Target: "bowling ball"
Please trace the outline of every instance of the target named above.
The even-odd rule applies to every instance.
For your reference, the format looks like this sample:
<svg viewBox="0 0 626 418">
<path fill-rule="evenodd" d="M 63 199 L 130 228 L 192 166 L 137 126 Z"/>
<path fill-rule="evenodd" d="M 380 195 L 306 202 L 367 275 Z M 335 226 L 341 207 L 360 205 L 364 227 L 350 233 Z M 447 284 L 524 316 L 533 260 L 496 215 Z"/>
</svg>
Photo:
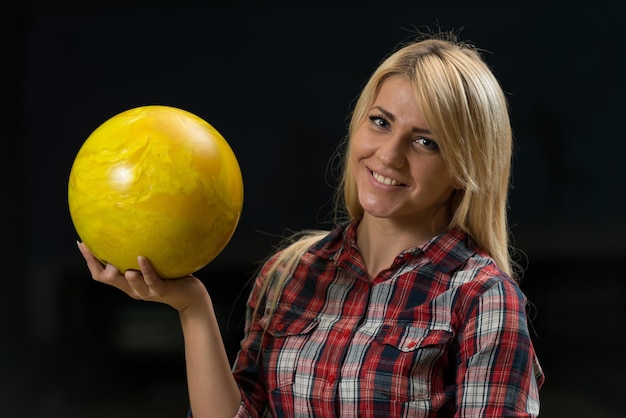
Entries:
<svg viewBox="0 0 626 418">
<path fill-rule="evenodd" d="M 170 106 L 150 105 L 127 110 L 107 120 L 89 135 L 77 153 L 71 168 L 68 185 L 68 204 L 72 222 L 79 237 L 102 263 L 111 263 L 123 273 L 128 269 L 138 269 L 137 256 L 141 255 L 149 259 L 161 278 L 181 277 L 195 272 L 210 263 L 225 247 L 232 237 L 240 218 L 243 202 L 243 182 L 239 164 L 230 146 L 221 134 L 206 121 L 187 111 Z"/>
</svg>

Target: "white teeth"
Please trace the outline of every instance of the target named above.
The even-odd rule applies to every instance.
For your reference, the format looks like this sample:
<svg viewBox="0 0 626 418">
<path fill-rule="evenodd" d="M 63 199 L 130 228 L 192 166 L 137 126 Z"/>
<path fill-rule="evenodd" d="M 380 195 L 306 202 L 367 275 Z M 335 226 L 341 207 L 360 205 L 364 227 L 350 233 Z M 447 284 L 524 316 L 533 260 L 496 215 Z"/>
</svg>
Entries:
<svg viewBox="0 0 626 418">
<path fill-rule="evenodd" d="M 374 179 L 380 183 L 387 185 L 396 186 L 400 185 L 401 183 L 397 181 L 383 176 L 375 172 L 372 172 Z"/>
</svg>

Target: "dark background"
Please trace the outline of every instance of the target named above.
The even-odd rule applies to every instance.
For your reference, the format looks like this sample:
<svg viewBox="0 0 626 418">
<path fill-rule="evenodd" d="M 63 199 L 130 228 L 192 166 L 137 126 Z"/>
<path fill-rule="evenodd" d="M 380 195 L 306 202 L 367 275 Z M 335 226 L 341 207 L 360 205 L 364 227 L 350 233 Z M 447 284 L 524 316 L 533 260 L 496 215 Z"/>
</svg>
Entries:
<svg viewBox="0 0 626 418">
<path fill-rule="evenodd" d="M 477 2 L 425 1 L 409 6 L 400 2 L 314 4 L 181 2 L 174 2 L 44 2 L 27 1 L 3 7 L 0 17 L 2 160 L 4 227 L 0 349 L 0 416 L 15 417 L 184 417 L 187 405 L 182 341 L 176 311 L 159 305 L 136 301 L 92 281 L 75 245 L 76 237 L 67 208 L 67 181 L 73 158 L 88 135 L 102 122 L 121 111 L 146 104 L 164 104 L 184 108 L 207 120 L 227 138 L 239 160 L 246 185 L 243 217 L 229 246 L 207 267 L 198 272 L 215 299 L 229 355 L 233 356 L 242 332 L 242 308 L 250 278 L 258 263 L 286 231 L 327 225 L 335 179 L 327 164 L 346 131 L 347 115 L 363 83 L 384 55 L 420 28 L 460 30 L 461 37 L 488 51 L 485 56 L 509 96 L 516 141 L 510 217 L 517 247 L 526 254 L 526 274 L 521 285 L 530 300 L 535 344 L 548 378 L 542 392 L 542 417 L 624 417 L 626 319 L 623 224 L 625 75 L 621 60 L 626 44 L 623 15 L 616 2 Z"/>
</svg>

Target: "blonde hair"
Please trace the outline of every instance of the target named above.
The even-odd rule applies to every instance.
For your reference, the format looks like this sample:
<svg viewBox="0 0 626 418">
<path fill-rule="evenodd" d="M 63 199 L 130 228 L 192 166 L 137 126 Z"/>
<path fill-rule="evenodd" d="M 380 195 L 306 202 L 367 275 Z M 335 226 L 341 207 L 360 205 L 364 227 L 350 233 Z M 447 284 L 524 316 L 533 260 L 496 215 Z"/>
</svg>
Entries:
<svg viewBox="0 0 626 418">
<path fill-rule="evenodd" d="M 481 249 L 492 257 L 501 270 L 514 277 L 514 268 L 510 255 L 507 207 L 512 151 L 512 133 L 507 102 L 501 86 L 474 46 L 459 41 L 451 32 L 435 35 L 423 36 L 415 41 L 403 45 L 383 60 L 367 82 L 354 107 L 348 130 L 346 153 L 344 157 L 340 186 L 337 191 L 336 220 L 345 213 L 349 221 L 363 216 L 356 189 L 356 183 L 347 165 L 350 158 L 350 138 L 366 117 L 384 81 L 393 76 L 403 76 L 413 84 L 416 96 L 431 130 L 438 141 L 442 156 L 453 179 L 460 186 L 450 201 L 450 222 L 447 229 L 459 228 L 473 237 Z M 267 274 L 262 292 L 275 279 L 279 290 L 308 248 L 324 236 L 328 231 L 306 231 L 288 239 Z"/>
</svg>

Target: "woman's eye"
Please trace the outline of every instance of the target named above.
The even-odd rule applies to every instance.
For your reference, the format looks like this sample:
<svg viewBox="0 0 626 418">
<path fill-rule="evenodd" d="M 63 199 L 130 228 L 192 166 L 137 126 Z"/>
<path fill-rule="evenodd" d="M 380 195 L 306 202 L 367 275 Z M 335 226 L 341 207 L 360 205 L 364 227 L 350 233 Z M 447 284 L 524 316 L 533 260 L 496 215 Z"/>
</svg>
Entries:
<svg viewBox="0 0 626 418">
<path fill-rule="evenodd" d="M 438 150 L 439 148 L 436 142 L 428 138 L 424 137 L 419 137 L 415 139 L 416 143 L 420 144 L 425 147 L 432 150 Z"/>
<path fill-rule="evenodd" d="M 383 116 L 379 115 L 371 115 L 370 117 L 369 115 L 369 120 L 376 126 L 378 127 L 387 129 L 389 125 L 387 121 Z"/>
</svg>

